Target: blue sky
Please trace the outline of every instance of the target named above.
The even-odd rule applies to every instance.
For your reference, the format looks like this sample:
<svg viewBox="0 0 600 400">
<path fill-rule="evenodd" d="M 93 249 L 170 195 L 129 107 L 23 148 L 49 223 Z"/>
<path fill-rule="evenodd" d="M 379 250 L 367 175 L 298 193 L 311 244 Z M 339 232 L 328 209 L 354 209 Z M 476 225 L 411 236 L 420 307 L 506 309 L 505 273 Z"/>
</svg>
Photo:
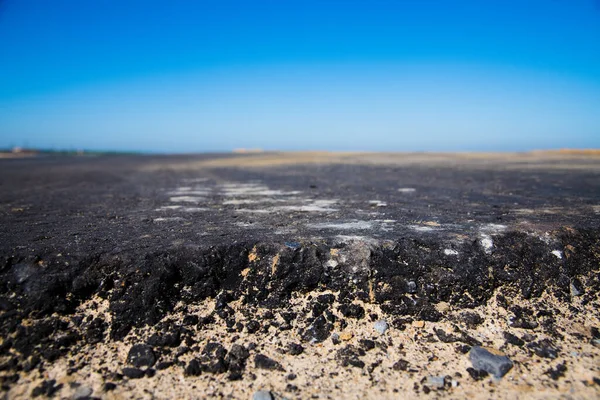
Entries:
<svg viewBox="0 0 600 400">
<path fill-rule="evenodd" d="M 289 150 L 456 151 L 600 147 L 600 2 L 596 0 L 412 0 L 232 1 L 0 0 L 0 147 L 26 146 L 61 149 L 132 150 L 159 152 L 225 151 L 240 147 Z"/>
</svg>

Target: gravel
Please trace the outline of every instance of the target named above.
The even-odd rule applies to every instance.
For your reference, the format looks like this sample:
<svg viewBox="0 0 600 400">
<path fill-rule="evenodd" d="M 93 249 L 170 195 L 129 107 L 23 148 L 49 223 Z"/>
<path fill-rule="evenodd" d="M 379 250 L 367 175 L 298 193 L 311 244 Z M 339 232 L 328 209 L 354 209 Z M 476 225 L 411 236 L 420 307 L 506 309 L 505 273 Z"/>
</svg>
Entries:
<svg viewBox="0 0 600 400">
<path fill-rule="evenodd" d="M 379 334 L 383 334 L 387 331 L 389 327 L 387 322 L 384 320 L 380 320 L 374 323 L 374 328 Z"/>
<path fill-rule="evenodd" d="M 473 366 L 477 370 L 483 370 L 498 379 L 503 377 L 513 366 L 512 361 L 506 356 L 492 349 L 488 349 L 476 346 L 469 351 L 469 357 Z"/>
</svg>

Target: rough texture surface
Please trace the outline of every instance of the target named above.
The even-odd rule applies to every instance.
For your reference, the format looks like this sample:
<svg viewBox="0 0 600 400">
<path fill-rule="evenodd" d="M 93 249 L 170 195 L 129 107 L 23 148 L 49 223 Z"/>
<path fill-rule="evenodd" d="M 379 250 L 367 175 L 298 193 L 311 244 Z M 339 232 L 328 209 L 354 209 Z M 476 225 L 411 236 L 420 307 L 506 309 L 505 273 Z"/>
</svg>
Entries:
<svg viewBox="0 0 600 400">
<path fill-rule="evenodd" d="M 198 389 L 210 396 L 250 398 L 261 389 L 286 398 L 395 397 L 409 389 L 414 395 L 443 394 L 512 398 L 525 391 L 530 396 L 598 397 L 600 253 L 600 159 L 556 153 L 499 155 L 344 154 L 304 153 L 297 154 L 217 155 L 166 157 L 101 157 L 0 159 L 0 382 L 8 398 L 39 396 L 93 396 L 111 398 L 194 397 Z M 469 348 L 482 345 L 503 351 L 515 365 L 499 383 L 469 364 Z"/>
</svg>

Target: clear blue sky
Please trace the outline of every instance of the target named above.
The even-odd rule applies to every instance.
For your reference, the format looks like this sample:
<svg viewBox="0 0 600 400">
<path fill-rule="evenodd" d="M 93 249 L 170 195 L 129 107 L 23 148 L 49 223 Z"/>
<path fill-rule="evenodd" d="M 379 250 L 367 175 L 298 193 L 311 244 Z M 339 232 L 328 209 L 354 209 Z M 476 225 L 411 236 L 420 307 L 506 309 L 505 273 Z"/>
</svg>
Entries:
<svg viewBox="0 0 600 400">
<path fill-rule="evenodd" d="M 569 147 L 600 147 L 600 2 L 596 0 L 323 0 L 171 1 L 97 0 L 0 0 L 0 147 L 21 145 L 58 149 L 135 150 L 161 152 L 225 151 L 238 147 L 258 147 L 266 149 L 391 150 L 401 151 L 518 150 Z"/>
</svg>

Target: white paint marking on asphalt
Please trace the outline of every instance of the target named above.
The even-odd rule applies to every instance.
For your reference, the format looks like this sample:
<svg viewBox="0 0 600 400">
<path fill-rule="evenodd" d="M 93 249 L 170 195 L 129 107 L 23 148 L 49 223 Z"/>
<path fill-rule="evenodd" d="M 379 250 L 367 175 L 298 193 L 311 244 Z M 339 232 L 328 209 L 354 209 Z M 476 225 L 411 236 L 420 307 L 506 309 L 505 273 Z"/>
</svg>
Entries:
<svg viewBox="0 0 600 400">
<path fill-rule="evenodd" d="M 161 217 L 159 218 L 154 218 L 153 221 L 156 222 L 169 222 L 185 220 L 181 217 Z"/>
<path fill-rule="evenodd" d="M 182 202 L 199 203 L 205 200 L 203 197 L 191 196 L 173 196 L 175 197 L 170 197 L 169 201 L 174 202 Z"/>
<path fill-rule="evenodd" d="M 409 225 L 408 227 L 418 232 L 430 232 L 435 230 L 434 228 L 430 226 L 414 225 Z"/>
<path fill-rule="evenodd" d="M 159 208 L 155 210 L 158 211 L 175 210 L 182 208 L 184 206 L 178 205 L 170 205 L 166 206 L 162 206 Z"/>
<path fill-rule="evenodd" d="M 345 230 L 371 230 L 374 226 L 374 221 L 351 221 L 353 222 L 333 223 L 325 223 L 307 224 L 307 227 L 311 228 L 320 229 Z"/>
<path fill-rule="evenodd" d="M 416 189 L 415 188 L 411 188 L 405 187 L 407 188 L 398 188 L 397 191 L 403 193 L 412 193 L 416 191 Z"/>
<path fill-rule="evenodd" d="M 491 224 L 486 224 L 480 227 L 480 230 L 485 232 L 488 233 L 498 233 L 503 231 L 506 230 L 507 226 L 505 225 L 498 224 L 494 224 L 490 223 Z"/>
<path fill-rule="evenodd" d="M 263 214 L 270 213 L 270 210 L 264 209 L 236 209 L 235 212 L 246 213 L 252 213 Z"/>
<path fill-rule="evenodd" d="M 195 183 L 196 182 L 204 182 L 208 181 L 208 178 L 185 178 L 187 179 L 183 179 L 183 182 Z"/>
<path fill-rule="evenodd" d="M 211 190 L 202 189 L 204 190 L 192 190 L 182 191 L 176 190 L 167 192 L 168 195 L 175 196 L 206 196 L 211 194 Z"/>
<path fill-rule="evenodd" d="M 376 207 L 386 207 L 387 205 L 387 203 L 382 201 L 376 200 L 371 200 L 370 199 L 369 204 Z"/>
</svg>

